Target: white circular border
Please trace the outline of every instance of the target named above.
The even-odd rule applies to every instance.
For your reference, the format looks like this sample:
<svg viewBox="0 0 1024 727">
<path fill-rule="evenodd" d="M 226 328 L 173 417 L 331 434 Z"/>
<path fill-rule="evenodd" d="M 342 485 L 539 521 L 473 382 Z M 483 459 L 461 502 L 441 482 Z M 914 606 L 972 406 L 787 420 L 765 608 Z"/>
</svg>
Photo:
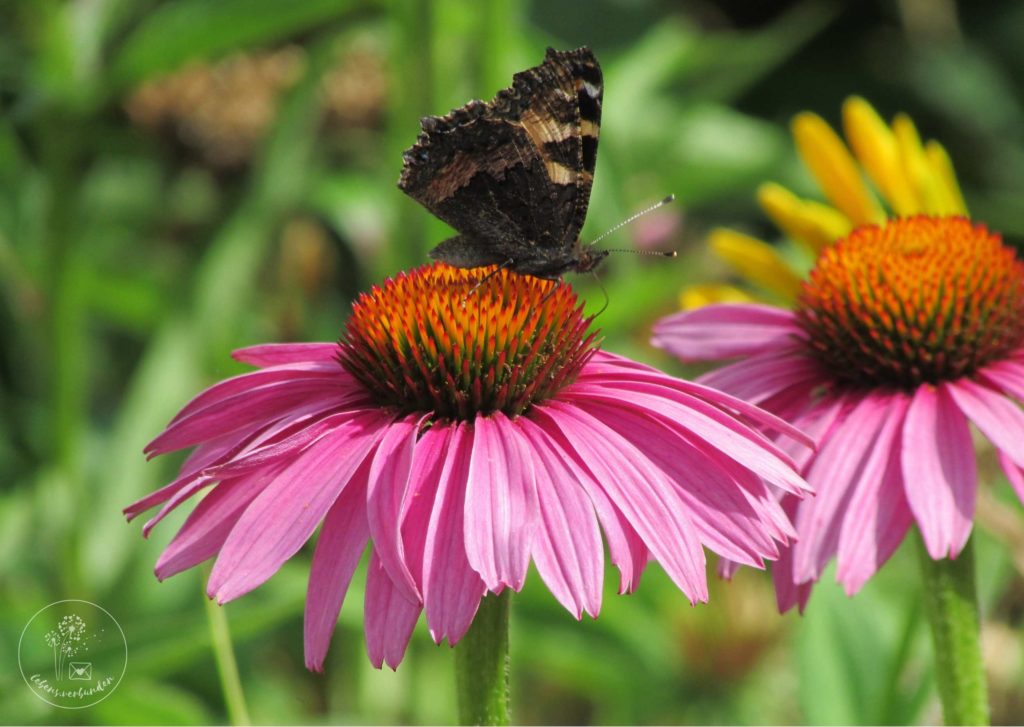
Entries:
<svg viewBox="0 0 1024 727">
<path fill-rule="evenodd" d="M 18 647 L 18 658 L 19 670 L 26 684 L 34 695 L 43 702 L 60 709 L 67 709 L 71 710 L 88 708 L 100 703 L 113 694 L 122 681 L 127 668 L 128 655 L 127 640 L 120 624 L 107 610 L 95 603 L 80 599 L 64 599 L 59 601 L 53 602 L 35 612 L 26 624 L 19 638 Z M 104 696 L 89 704 L 77 706 L 70 706 L 55 704 L 39 694 L 33 687 L 25 673 L 21 660 L 22 642 L 27 631 L 32 622 L 44 611 L 62 603 L 78 603 L 90 605 L 106 614 L 117 627 L 121 635 L 124 646 L 124 666 L 113 687 Z"/>
</svg>

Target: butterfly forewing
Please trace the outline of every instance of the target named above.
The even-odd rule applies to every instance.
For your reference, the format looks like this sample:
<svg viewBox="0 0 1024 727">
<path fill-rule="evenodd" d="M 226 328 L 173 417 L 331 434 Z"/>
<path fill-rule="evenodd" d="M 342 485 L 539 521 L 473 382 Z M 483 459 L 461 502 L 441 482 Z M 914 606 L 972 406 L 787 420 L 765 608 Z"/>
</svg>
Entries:
<svg viewBox="0 0 1024 727">
<path fill-rule="evenodd" d="M 577 239 L 586 215 L 595 167 L 603 87 L 601 70 L 590 49 L 560 52 L 549 49 L 543 64 L 514 75 L 512 86 L 502 91 L 489 103 L 474 101 L 442 117 L 425 117 L 419 140 L 407 153 L 399 187 L 461 233 L 432 250 L 431 256 L 462 268 L 501 263 L 513 271 L 550 277 L 576 266 L 579 253 Z"/>
</svg>

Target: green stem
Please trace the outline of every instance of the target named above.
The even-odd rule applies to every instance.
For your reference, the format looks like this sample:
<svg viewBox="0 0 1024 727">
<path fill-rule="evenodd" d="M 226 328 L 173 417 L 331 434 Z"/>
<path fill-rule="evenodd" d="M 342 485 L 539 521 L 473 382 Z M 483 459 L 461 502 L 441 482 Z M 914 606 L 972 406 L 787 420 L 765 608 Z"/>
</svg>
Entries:
<svg viewBox="0 0 1024 727">
<path fill-rule="evenodd" d="M 924 583 L 925 610 L 931 623 L 935 653 L 935 671 L 946 725 L 989 725 L 989 714 L 984 667 L 981 653 L 979 612 L 975 581 L 973 540 L 969 541 L 956 559 L 932 560 L 922 541 L 918 538 L 920 560 Z"/>
<path fill-rule="evenodd" d="M 213 650 L 230 723 L 237 726 L 252 725 L 238 672 L 228 625 L 224 609 L 211 599 L 204 597 Z"/>
<path fill-rule="evenodd" d="M 481 602 L 480 607 L 468 632 L 455 647 L 456 673 L 460 723 L 464 725 L 509 725 L 508 634 L 510 603 L 510 592 L 507 588 L 500 596 L 487 595 Z"/>
</svg>

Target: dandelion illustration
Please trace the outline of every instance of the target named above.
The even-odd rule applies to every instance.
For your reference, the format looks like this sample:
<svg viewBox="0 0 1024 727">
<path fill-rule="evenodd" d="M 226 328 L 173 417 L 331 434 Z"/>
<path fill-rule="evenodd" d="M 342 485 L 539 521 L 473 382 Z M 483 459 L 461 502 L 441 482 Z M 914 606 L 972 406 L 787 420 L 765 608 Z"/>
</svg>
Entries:
<svg viewBox="0 0 1024 727">
<path fill-rule="evenodd" d="M 757 424 L 810 445 L 809 440 L 788 424 L 733 397 L 598 349 L 596 337 L 571 287 L 491 268 L 466 271 L 435 263 L 392 278 L 358 299 L 340 343 L 264 345 L 236 351 L 235 358 L 260 369 L 219 383 L 193 399 L 146 449 L 152 456 L 196 445 L 177 480 L 125 509 L 129 518 L 162 504 L 145 533 L 186 500 L 212 486 L 157 562 L 156 575 L 162 579 L 217 556 L 206 591 L 222 604 L 261 585 L 321 527 L 312 561 L 305 612 L 305 647 L 307 668 L 321 670 L 340 608 L 367 542 L 372 543 L 365 590 L 364 619 L 368 653 L 373 665 L 398 667 L 421 611 L 432 639 L 457 644 L 486 609 L 507 607 L 507 593 L 522 589 L 531 559 L 551 593 L 576 618 L 600 613 L 604 561 L 602 531 L 623 592 L 633 591 L 648 560 L 656 560 L 691 602 L 707 600 L 704 547 L 742 563 L 762 568 L 792 536 L 791 526 L 767 485 L 798 495 L 808 491 L 787 454 L 752 427 Z"/>
<path fill-rule="evenodd" d="M 82 640 L 86 632 L 86 623 L 79 615 L 70 614 L 62 617 L 59 621 L 55 630 L 48 631 L 44 636 L 45 642 L 53 650 L 55 680 L 63 679 L 65 661 L 79 652 Z"/>
</svg>

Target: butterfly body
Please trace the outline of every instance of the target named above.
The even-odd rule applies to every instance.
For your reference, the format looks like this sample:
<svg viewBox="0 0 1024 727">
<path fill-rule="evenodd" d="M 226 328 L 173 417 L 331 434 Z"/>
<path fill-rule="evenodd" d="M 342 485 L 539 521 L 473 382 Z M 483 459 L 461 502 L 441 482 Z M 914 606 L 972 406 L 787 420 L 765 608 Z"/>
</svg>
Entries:
<svg viewBox="0 0 1024 727">
<path fill-rule="evenodd" d="M 514 75 L 512 86 L 499 92 L 491 102 L 473 101 L 443 117 L 424 117 L 418 142 L 406 152 L 399 187 L 459 232 L 430 251 L 431 257 L 462 268 L 498 265 L 524 275 L 556 279 L 567 271 L 586 272 L 595 268 L 608 253 L 583 246 L 578 238 L 585 219 L 593 181 L 600 124 L 603 81 L 599 64 L 589 49 L 560 52 L 549 49 L 543 64 Z"/>
</svg>

